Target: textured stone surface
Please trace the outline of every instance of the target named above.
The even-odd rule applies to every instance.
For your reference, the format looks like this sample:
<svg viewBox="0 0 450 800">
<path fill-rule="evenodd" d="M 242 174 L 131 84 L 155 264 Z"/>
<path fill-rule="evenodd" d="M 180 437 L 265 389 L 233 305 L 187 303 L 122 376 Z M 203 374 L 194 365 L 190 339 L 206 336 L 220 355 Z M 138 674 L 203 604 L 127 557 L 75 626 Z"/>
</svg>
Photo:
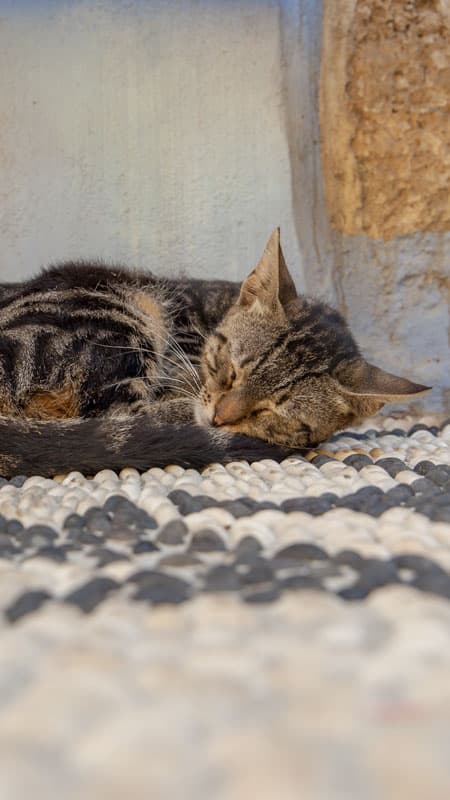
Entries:
<svg viewBox="0 0 450 800">
<path fill-rule="evenodd" d="M 391 372 L 401 371 L 435 387 L 432 396 L 415 404 L 418 414 L 430 408 L 450 410 L 450 262 L 446 255 L 450 245 L 448 193 L 449 148 L 448 105 L 448 3 L 387 0 L 326 0 L 322 3 L 307 3 L 303 14 L 298 14 L 295 32 L 306 52 L 296 63 L 305 79 L 301 91 L 292 80 L 289 85 L 291 147 L 294 154 L 302 147 L 302 157 L 292 162 L 294 195 L 298 211 L 298 232 L 309 268 L 305 272 L 306 287 L 310 293 L 327 293 L 346 315 L 367 357 Z M 441 20 L 433 31 L 422 35 L 420 26 L 430 24 L 437 18 Z M 309 90 L 320 70 L 320 92 Z M 321 49 L 308 44 L 321 35 Z M 315 145 L 320 116 L 320 146 Z M 291 42 L 290 57 L 294 59 L 295 41 Z M 320 95 L 320 115 L 314 98 Z M 303 32 L 305 19 L 309 22 L 307 35 Z"/>
<path fill-rule="evenodd" d="M 308 799 L 443 800 L 449 796 L 450 662 L 450 420 L 374 419 L 357 431 L 345 431 L 305 458 L 209 466 L 202 474 L 179 468 L 100 472 L 90 480 L 75 471 L 54 481 L 37 477 L 4 483 L 0 491 L 0 797 L 12 800 L 67 798 L 71 800 L 146 800 L 150 796 L 187 800 Z"/>
<path fill-rule="evenodd" d="M 348 234 L 365 233 L 372 237 L 388 239 L 417 231 L 445 231 L 450 229 L 450 199 L 448 189 L 450 178 L 450 133 L 448 122 L 450 111 L 450 17 L 447 6 L 439 0 L 374 0 L 342 0 L 339 10 L 333 8 L 333 17 L 339 17 L 343 40 L 333 42 L 331 36 L 324 54 L 323 79 L 332 67 L 329 62 L 334 45 L 343 61 L 339 80 L 345 81 L 339 93 L 343 101 L 332 129 L 328 126 L 328 114 L 334 111 L 324 101 L 322 123 L 325 185 L 332 223 L 342 232 Z M 336 24 L 325 16 L 324 25 Z"/>
</svg>

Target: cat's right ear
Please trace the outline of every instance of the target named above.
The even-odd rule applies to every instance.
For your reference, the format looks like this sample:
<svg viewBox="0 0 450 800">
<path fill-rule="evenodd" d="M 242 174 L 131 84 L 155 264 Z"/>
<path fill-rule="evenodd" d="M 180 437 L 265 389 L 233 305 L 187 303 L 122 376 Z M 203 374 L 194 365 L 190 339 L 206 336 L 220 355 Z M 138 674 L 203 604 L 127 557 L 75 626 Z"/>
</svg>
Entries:
<svg viewBox="0 0 450 800">
<path fill-rule="evenodd" d="M 364 358 L 359 357 L 346 362 L 341 363 L 335 371 L 334 376 L 339 382 L 341 389 L 346 397 L 365 414 L 369 415 L 378 411 L 385 403 L 412 399 L 429 391 L 431 387 L 414 383 L 406 379 L 387 372 L 367 362 Z"/>
<path fill-rule="evenodd" d="M 287 268 L 280 244 L 280 229 L 276 228 L 273 232 L 265 248 L 263 255 L 255 268 L 243 282 L 238 302 L 239 305 L 257 310 L 280 314 L 284 314 L 283 309 L 293 300 L 297 298 L 297 293 L 294 282 Z"/>
</svg>

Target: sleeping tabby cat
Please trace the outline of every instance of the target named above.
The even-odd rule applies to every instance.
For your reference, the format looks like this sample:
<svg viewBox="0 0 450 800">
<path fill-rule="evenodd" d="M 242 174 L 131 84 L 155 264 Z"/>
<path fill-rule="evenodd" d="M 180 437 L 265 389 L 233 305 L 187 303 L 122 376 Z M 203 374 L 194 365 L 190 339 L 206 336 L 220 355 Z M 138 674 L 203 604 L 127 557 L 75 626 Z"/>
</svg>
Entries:
<svg viewBox="0 0 450 800">
<path fill-rule="evenodd" d="M 324 304 L 298 296 L 280 249 L 278 229 L 271 236 L 259 264 L 240 286 L 232 282 L 161 278 L 95 263 L 70 263 L 52 267 L 23 284 L 2 285 L 0 297 L 0 474 L 53 474 L 75 469 L 91 474 L 104 468 L 131 466 L 141 469 L 174 463 L 199 467 L 214 461 L 279 457 L 294 449 L 311 447 L 340 429 L 376 412 L 385 402 L 423 392 L 428 388 L 389 374 L 365 362 L 341 315 Z"/>
</svg>

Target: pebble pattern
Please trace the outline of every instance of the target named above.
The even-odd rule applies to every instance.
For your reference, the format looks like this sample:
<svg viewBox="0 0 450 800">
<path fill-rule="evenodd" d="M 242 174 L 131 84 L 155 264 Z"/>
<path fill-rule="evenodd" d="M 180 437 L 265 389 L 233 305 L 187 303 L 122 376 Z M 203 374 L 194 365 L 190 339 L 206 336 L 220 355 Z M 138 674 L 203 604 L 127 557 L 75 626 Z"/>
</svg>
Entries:
<svg viewBox="0 0 450 800">
<path fill-rule="evenodd" d="M 346 600 L 361 600 L 378 587 L 399 584 L 450 598 L 450 423 L 435 426 L 418 423 L 409 428 L 377 429 L 339 434 L 324 448 L 310 453 L 307 458 L 291 457 L 280 464 L 267 460 L 250 464 L 212 465 L 201 473 L 175 466 L 163 470 L 154 468 L 142 475 L 130 468 L 118 474 L 106 470 L 89 479 L 76 472 L 50 479 L 17 476 L 0 488 L 0 574 L 3 578 L 0 599 L 5 622 L 15 623 L 48 602 L 71 604 L 89 614 L 111 595 L 151 605 L 183 603 L 201 592 L 236 592 L 246 602 L 260 603 L 276 600 L 285 591 L 311 589 L 333 593 Z"/>
<path fill-rule="evenodd" d="M 154 796 L 201 800 L 214 796 L 222 800 L 322 798 L 329 800 L 394 797 L 404 800 L 449 798 L 450 716 L 450 420 L 378 418 L 358 430 L 343 432 L 305 458 L 211 466 L 201 473 L 174 466 L 141 473 L 126 468 L 118 475 L 106 470 L 90 478 L 74 472 L 54 479 L 18 476 L 0 486 L 0 797 L 13 799 L 62 797 L 72 800 Z M 408 772 L 393 770 L 392 751 L 408 753 Z"/>
</svg>

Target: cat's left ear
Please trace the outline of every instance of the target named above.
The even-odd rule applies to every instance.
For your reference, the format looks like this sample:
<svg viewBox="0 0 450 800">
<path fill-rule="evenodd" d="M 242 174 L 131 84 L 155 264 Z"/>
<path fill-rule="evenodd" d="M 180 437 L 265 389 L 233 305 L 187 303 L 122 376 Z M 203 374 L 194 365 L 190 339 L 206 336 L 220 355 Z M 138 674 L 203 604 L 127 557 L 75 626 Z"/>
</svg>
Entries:
<svg viewBox="0 0 450 800">
<path fill-rule="evenodd" d="M 410 399 L 421 395 L 430 390 L 431 387 L 414 383 L 408 380 L 389 373 L 373 365 L 361 358 L 356 358 L 340 364 L 335 371 L 334 376 L 338 381 L 345 396 L 356 405 L 361 413 L 369 415 L 378 411 L 385 403 Z"/>
<path fill-rule="evenodd" d="M 297 291 L 293 280 L 287 268 L 281 248 L 280 241 L 280 229 L 276 228 L 273 232 L 266 245 L 263 255 L 255 268 L 243 282 L 238 302 L 241 306 L 252 307 L 258 307 L 262 310 L 274 312 L 280 312 L 293 300 L 297 298 Z"/>
</svg>

